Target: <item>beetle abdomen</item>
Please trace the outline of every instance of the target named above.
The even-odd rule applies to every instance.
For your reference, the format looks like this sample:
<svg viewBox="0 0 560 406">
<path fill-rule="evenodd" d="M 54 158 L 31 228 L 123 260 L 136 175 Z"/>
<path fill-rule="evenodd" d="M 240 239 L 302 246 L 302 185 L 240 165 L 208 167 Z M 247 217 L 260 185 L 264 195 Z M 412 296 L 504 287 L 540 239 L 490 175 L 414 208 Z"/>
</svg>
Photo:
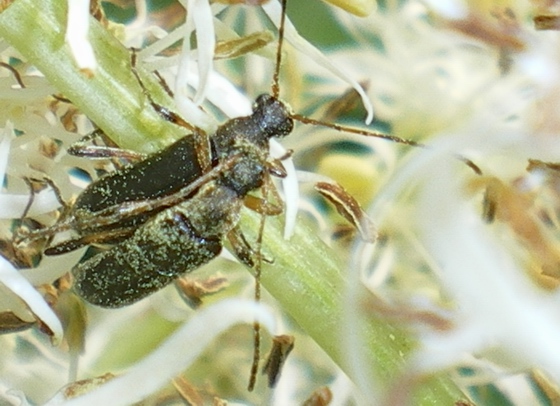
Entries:
<svg viewBox="0 0 560 406">
<path fill-rule="evenodd" d="M 116 308 L 131 304 L 170 284 L 177 276 L 193 271 L 219 255 L 222 247 L 221 236 L 209 237 L 204 238 L 196 235 L 187 218 L 173 207 L 161 213 L 136 231 L 132 237 L 108 250 L 79 264 L 73 270 L 74 280 L 74 290 L 87 301 L 98 306 Z"/>
</svg>

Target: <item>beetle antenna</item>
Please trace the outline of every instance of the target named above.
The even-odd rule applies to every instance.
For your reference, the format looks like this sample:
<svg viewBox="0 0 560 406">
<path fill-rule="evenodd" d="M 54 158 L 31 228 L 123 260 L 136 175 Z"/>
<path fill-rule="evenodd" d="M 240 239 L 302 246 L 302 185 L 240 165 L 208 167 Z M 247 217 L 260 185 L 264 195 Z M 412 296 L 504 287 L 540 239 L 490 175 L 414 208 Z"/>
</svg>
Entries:
<svg viewBox="0 0 560 406">
<path fill-rule="evenodd" d="M 385 139 L 397 143 L 419 147 L 425 147 L 426 145 L 413 140 L 405 139 L 400 137 L 360 128 L 350 127 L 333 123 L 331 123 L 313 119 L 312 118 L 293 113 L 289 115 L 293 119 L 305 124 L 330 128 L 340 131 L 377 138 Z"/>
<path fill-rule="evenodd" d="M 291 113 L 290 117 L 295 120 L 305 124 L 330 128 L 339 131 L 370 137 L 388 140 L 393 142 L 416 147 L 427 148 L 427 145 L 416 141 L 395 136 L 366 129 L 357 128 L 313 119 L 299 114 Z M 475 174 L 482 175 L 482 170 L 471 160 L 461 155 L 455 153 L 455 158 L 456 158 L 465 163 L 468 167 L 472 169 Z"/>
<path fill-rule="evenodd" d="M 258 234 L 255 246 L 256 250 L 255 279 L 255 294 L 254 298 L 256 303 L 260 302 L 261 294 L 261 283 L 262 261 L 262 242 L 265 224 L 266 216 L 265 214 L 261 214 L 261 219 L 259 227 Z M 252 391 L 255 385 L 260 358 L 260 339 L 261 341 L 260 333 L 261 327 L 259 322 L 256 320 L 253 324 L 253 345 L 254 343 L 253 359 L 250 374 L 250 378 L 248 386 L 248 391 Z"/>
<path fill-rule="evenodd" d="M 272 92 L 273 97 L 277 99 L 279 98 L 279 80 L 280 68 L 282 56 L 282 48 L 284 37 L 285 24 L 286 14 L 286 10 L 287 0 L 281 0 L 281 17 L 279 25 L 278 34 L 278 43 L 276 55 L 276 59 L 275 70 L 273 75 Z"/>
<path fill-rule="evenodd" d="M 278 32 L 278 44 L 276 54 L 276 61 L 271 92 L 274 98 L 278 99 L 279 95 L 279 79 L 283 41 L 285 25 L 287 0 L 280 0 L 281 6 L 281 17 Z M 262 253 L 261 251 L 266 215 L 262 214 L 256 244 L 256 252 L 255 281 L 255 302 L 260 302 L 261 290 Z M 254 351 L 248 387 L 248 392 L 254 389 L 260 358 L 260 323 L 255 321 L 253 325 Z"/>
</svg>

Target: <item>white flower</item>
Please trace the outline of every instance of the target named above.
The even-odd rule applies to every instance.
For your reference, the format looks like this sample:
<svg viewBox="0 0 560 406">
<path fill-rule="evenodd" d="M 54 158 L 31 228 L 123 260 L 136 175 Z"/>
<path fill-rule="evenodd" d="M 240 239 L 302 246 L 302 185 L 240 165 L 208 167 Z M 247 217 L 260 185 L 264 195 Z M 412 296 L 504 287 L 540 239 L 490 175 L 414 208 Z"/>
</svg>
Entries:
<svg viewBox="0 0 560 406">
<path fill-rule="evenodd" d="M 560 154 L 557 126 L 553 133 L 542 123 L 556 123 L 556 112 L 535 123 L 534 108 L 558 85 L 557 60 L 546 49 L 557 49 L 558 33 L 541 34 L 522 24 L 524 16 L 518 16 L 519 36 L 527 48 L 521 51 L 508 51 L 511 64 L 508 73 L 499 69 L 499 51 L 479 40 L 462 36 L 432 22 L 421 4 L 411 1 L 401 9 L 387 10 L 360 24 L 353 24 L 357 34 L 366 40 L 374 38 L 381 44 L 367 52 L 340 52 L 338 60 L 369 79 L 378 117 L 388 122 L 396 135 L 427 140 L 428 148 L 412 151 L 397 164 L 391 178 L 382 186 L 369 211 L 387 239 L 386 245 L 368 251 L 352 268 L 355 280 L 360 278 L 379 295 L 401 302 L 417 303 L 418 297 L 425 297 L 445 310 L 451 305 L 453 329 L 419 332 L 420 348 L 413 353 L 406 368 L 407 374 L 420 376 L 461 364 L 468 353 L 494 361 L 508 372 L 538 367 L 558 384 L 560 380 L 560 356 L 554 343 L 560 339 L 558 297 L 556 288 L 550 291 L 537 284 L 531 275 L 532 267 L 541 267 L 537 259 L 557 244 L 556 214 L 552 214 L 552 226 L 538 217 L 541 202 L 532 195 L 530 212 L 521 217 L 498 216 L 490 226 L 483 221 L 481 188 L 474 190 L 471 185 L 498 178 L 518 201 L 527 191 L 521 187 L 535 179 L 544 193 L 556 193 L 525 170 L 529 158 L 556 163 Z M 530 226 L 551 240 L 549 245 L 539 246 L 526 237 L 522 228 Z M 468 157 L 482 170 L 484 178 L 476 174 L 456 157 Z M 362 389 L 370 394 L 367 372 L 357 364 L 357 375 L 363 377 Z M 506 210 L 513 201 L 495 200 L 498 210 Z M 535 75 L 536 68 L 547 75 Z M 353 342 L 349 350 L 359 351 Z M 349 301 L 357 294 L 351 290 Z M 355 273 L 362 268 L 364 275 Z"/>
</svg>

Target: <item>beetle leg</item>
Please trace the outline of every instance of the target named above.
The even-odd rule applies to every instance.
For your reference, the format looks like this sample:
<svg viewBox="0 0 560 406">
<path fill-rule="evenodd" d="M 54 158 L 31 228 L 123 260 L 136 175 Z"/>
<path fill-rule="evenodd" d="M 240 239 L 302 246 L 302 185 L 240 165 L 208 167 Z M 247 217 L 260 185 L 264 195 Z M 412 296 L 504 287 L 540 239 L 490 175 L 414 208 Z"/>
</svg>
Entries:
<svg viewBox="0 0 560 406">
<path fill-rule="evenodd" d="M 283 155 L 279 157 L 275 158 L 280 161 L 284 161 L 292 157 L 294 153 L 294 150 L 292 149 L 287 149 Z"/>
<path fill-rule="evenodd" d="M 280 215 L 283 211 L 283 207 L 269 202 L 265 199 L 261 198 L 251 195 L 247 195 L 244 199 L 244 205 L 251 210 L 263 215 L 270 216 Z"/>
<path fill-rule="evenodd" d="M 254 259 L 256 254 L 247 241 L 244 235 L 239 227 L 235 227 L 226 235 L 233 248 L 235 255 L 243 264 L 252 269 L 255 265 Z"/>
<path fill-rule="evenodd" d="M 113 158 L 124 159 L 135 162 L 144 159 L 147 155 L 133 151 L 114 147 L 91 145 L 82 145 L 78 143 L 75 143 L 66 151 L 73 156 L 83 157 L 93 159 L 104 159 Z"/>
<path fill-rule="evenodd" d="M 167 94 L 172 98 L 174 97 L 174 93 L 173 92 L 170 88 L 165 80 L 160 73 L 156 70 L 153 72 L 156 77 L 157 78 L 160 85 Z"/>
<path fill-rule="evenodd" d="M 32 241 L 37 240 L 40 238 L 52 236 L 55 232 L 45 232 L 45 228 L 29 231 L 23 227 L 24 222 L 34 201 L 36 191 L 33 182 L 46 183 L 53 191 L 57 200 L 62 207 L 62 213 L 61 218 L 64 218 L 66 213 L 68 212 L 69 206 L 62 197 L 60 190 L 51 178 L 45 177 L 42 179 L 37 179 L 25 177 L 23 179 L 29 188 L 30 192 L 30 196 L 28 202 L 27 202 L 19 222 L 20 226 L 16 229 L 12 236 L 12 243 L 15 247 L 24 241 Z"/>
<path fill-rule="evenodd" d="M 244 205 L 251 210 L 266 216 L 273 216 L 281 214 L 283 211 L 282 199 L 277 189 L 271 181 L 270 176 L 265 176 L 263 180 L 262 193 L 265 198 L 261 198 L 250 195 L 245 196 L 244 201 Z M 283 168 L 281 162 L 277 161 L 279 165 Z M 281 203 L 279 204 L 271 203 L 271 201 Z M 269 173 L 270 171 L 270 165 L 269 167 Z M 269 160 L 268 164 L 270 164 Z"/>
<path fill-rule="evenodd" d="M 281 159 L 271 159 L 267 161 L 268 172 L 273 176 L 283 179 L 287 177 L 287 173 L 285 168 L 281 161 L 283 160 Z"/>
<path fill-rule="evenodd" d="M 99 137 L 108 140 L 102 130 L 96 129 L 82 138 L 82 139 L 72 144 L 67 150 L 68 153 L 73 156 L 82 157 L 93 159 L 100 159 L 117 158 L 135 162 L 144 159 L 146 155 L 134 151 L 106 145 L 98 146 L 100 145 L 90 145 L 85 143 L 92 141 Z"/>
<path fill-rule="evenodd" d="M 156 112 L 165 120 L 188 129 L 192 131 L 200 130 L 186 121 L 176 113 L 161 105 L 155 102 L 152 97 L 150 93 L 145 86 L 138 72 L 137 67 L 137 53 L 135 48 L 131 48 L 131 69 L 139 84 L 145 96 Z M 168 89 L 166 85 L 163 90 Z"/>
<path fill-rule="evenodd" d="M 228 233 L 227 237 L 231 244 L 234 250 L 235 256 L 245 265 L 251 268 L 255 268 L 255 259 L 258 255 L 257 251 L 253 249 L 246 239 L 243 233 L 239 227 L 236 227 Z M 261 257 L 263 261 L 270 264 L 273 263 L 273 260 L 265 257 Z"/>
<path fill-rule="evenodd" d="M 134 227 L 128 227 L 126 228 L 116 229 L 87 235 L 67 240 L 47 248 L 44 253 L 49 256 L 58 255 L 70 252 L 91 244 L 113 244 L 127 238 L 132 235 L 136 228 Z"/>
<path fill-rule="evenodd" d="M 26 216 L 27 217 L 29 211 L 34 201 L 35 197 L 35 189 L 33 186 L 31 179 L 30 179 L 26 177 L 23 179 L 30 191 L 30 195 L 21 217 L 20 221 L 21 225 Z"/>
<path fill-rule="evenodd" d="M 53 191 L 58 202 L 63 208 L 65 210 L 69 208 L 69 206 L 63 198 L 60 190 L 53 180 L 46 176 L 40 179 L 28 177 L 23 178 L 24 182 L 26 183 L 30 190 L 30 198 L 25 207 L 22 217 L 22 219 L 26 217 L 33 203 L 36 191 L 33 182 L 45 184 L 50 187 Z"/>
<path fill-rule="evenodd" d="M 204 172 L 208 172 L 211 168 L 211 153 L 210 140 L 208 134 L 200 128 L 192 125 L 183 119 L 180 115 L 157 103 L 153 99 L 151 95 L 146 88 L 136 68 L 137 60 L 136 49 L 131 48 L 131 65 L 132 71 L 142 89 L 144 94 L 150 103 L 153 109 L 165 120 L 187 129 L 192 132 L 195 140 L 197 156 L 199 162 Z M 158 72 L 154 72 L 165 92 L 172 97 L 174 96 L 166 83 Z"/>
</svg>

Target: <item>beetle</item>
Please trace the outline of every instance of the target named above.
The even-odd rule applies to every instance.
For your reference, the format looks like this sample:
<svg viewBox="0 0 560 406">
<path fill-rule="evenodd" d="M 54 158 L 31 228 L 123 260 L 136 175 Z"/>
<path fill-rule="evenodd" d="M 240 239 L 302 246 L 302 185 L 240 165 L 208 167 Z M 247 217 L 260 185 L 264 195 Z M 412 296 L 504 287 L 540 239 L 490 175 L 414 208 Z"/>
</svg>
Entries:
<svg viewBox="0 0 560 406">
<path fill-rule="evenodd" d="M 76 265 L 73 269 L 75 291 L 88 302 L 98 306 L 114 308 L 132 304 L 172 282 L 176 277 L 194 270 L 218 256 L 222 249 L 224 236 L 229 239 L 236 255 L 245 265 L 253 267 L 260 258 L 260 249 L 252 250 L 237 224 L 243 203 L 264 215 L 279 214 L 283 209 L 268 201 L 267 194 L 278 198 L 269 176 L 286 177 L 281 160 L 272 158 L 268 152 L 270 139 L 283 137 L 291 133 L 295 120 L 310 124 L 321 125 L 410 144 L 414 142 L 387 135 L 325 123 L 297 115 L 280 99 L 278 81 L 285 16 L 282 12 L 279 28 L 276 67 L 273 78 L 272 95 L 263 94 L 255 100 L 252 115 L 228 120 L 209 136 L 187 123 L 177 114 L 154 102 L 136 70 L 136 55 L 133 50 L 131 61 L 133 72 L 152 107 L 166 120 L 190 129 L 193 133 L 180 139 L 161 151 L 102 177 L 89 185 L 53 226 L 28 234 L 28 239 L 50 236 L 64 230 L 72 230 L 77 236 L 47 248 L 45 254 L 52 255 L 62 254 L 90 244 L 109 244 L 110 248 Z M 317 189 L 337 206 L 338 210 L 354 223 L 366 240 L 374 238 L 373 227 L 352 197 L 339 188 L 323 188 Z M 93 149 L 69 148 L 70 153 L 85 156 L 117 156 L 134 157 L 134 153 L 112 149 Z M 252 197 L 251 193 L 265 185 L 264 199 Z M 286 0 L 281 5 L 285 11 Z"/>
<path fill-rule="evenodd" d="M 176 155 L 192 142 L 182 139 L 147 159 L 94 183 L 84 191 L 73 206 L 71 218 L 74 229 L 86 234 L 93 231 L 102 234 L 105 242 L 123 239 L 108 250 L 78 264 L 73 270 L 75 290 L 90 303 L 105 307 L 119 307 L 134 303 L 171 282 L 178 276 L 198 268 L 220 254 L 223 236 L 229 236 L 237 255 L 247 266 L 253 266 L 251 251 L 237 227 L 243 200 L 250 192 L 261 187 L 268 172 L 283 174 L 280 162 L 267 156 L 269 138 L 288 135 L 294 126 L 284 104 L 270 96 L 264 95 L 257 98 L 252 115 L 231 120 L 220 127 L 211 139 L 214 162 L 220 162 L 202 176 L 196 176 L 201 171 L 196 159 L 183 161 L 184 157 Z M 175 175 L 163 176 L 155 183 L 169 183 L 168 190 L 144 188 L 135 188 L 133 199 L 128 193 L 131 184 L 140 186 L 143 179 L 152 177 L 149 171 L 171 157 L 175 160 L 165 161 L 167 165 L 180 162 L 195 169 L 186 172 L 190 182 L 178 183 Z M 99 218 L 92 221 L 89 216 L 101 213 L 107 224 L 100 225 Z M 125 198 L 116 195 L 113 185 L 127 193 Z M 64 249 L 53 247 L 54 253 L 65 251 L 67 247 L 63 245 Z M 139 195 L 144 195 L 137 203 Z"/>
<path fill-rule="evenodd" d="M 326 126 L 338 130 L 385 139 L 414 146 L 423 146 L 417 142 L 393 136 L 321 122 L 294 113 L 279 99 L 278 80 L 285 14 L 281 13 L 276 68 L 271 95 L 262 95 L 257 98 L 251 115 L 229 120 L 208 136 L 206 150 L 196 138 L 206 136 L 194 127 L 194 135 L 183 137 L 163 150 L 138 162 L 100 178 L 85 189 L 57 224 L 38 233 L 30 234 L 30 238 L 53 234 L 69 229 L 78 236 L 46 249 L 45 254 L 61 254 L 92 243 L 111 244 L 111 248 L 77 264 L 72 270 L 75 291 L 87 301 L 95 305 L 112 308 L 125 306 L 142 299 L 172 282 L 177 276 L 193 271 L 219 255 L 226 237 L 231 241 L 236 255 L 247 266 L 257 268 L 261 260 L 260 241 L 256 251 L 247 243 L 238 225 L 240 211 L 245 202 L 264 216 L 280 213 L 277 207 L 268 201 L 268 196 L 275 193 L 269 176 L 285 177 L 285 172 L 280 159 L 271 158 L 268 152 L 270 138 L 290 135 L 295 120 L 307 124 Z M 341 189 L 323 186 L 319 190 L 360 228 L 368 231 L 370 224 L 353 199 Z M 180 117 L 153 102 L 143 87 L 152 106 L 165 119 L 181 125 Z M 251 192 L 263 189 L 264 200 L 251 199 Z M 372 233 L 361 233 L 373 239 Z M 284 10 L 286 0 L 281 1 Z"/>
</svg>

